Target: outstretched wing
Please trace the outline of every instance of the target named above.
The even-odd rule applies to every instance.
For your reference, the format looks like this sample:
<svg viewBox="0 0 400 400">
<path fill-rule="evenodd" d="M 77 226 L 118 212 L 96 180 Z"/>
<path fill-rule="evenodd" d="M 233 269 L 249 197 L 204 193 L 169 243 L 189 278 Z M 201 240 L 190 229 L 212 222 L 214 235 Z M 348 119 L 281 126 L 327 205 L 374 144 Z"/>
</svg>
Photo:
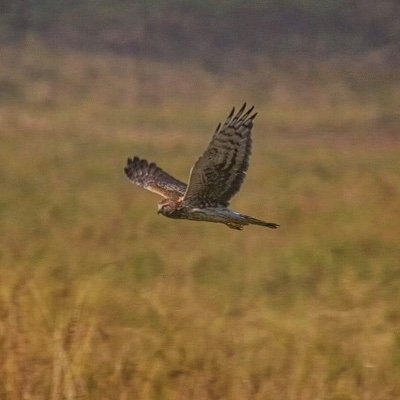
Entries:
<svg viewBox="0 0 400 400">
<path fill-rule="evenodd" d="M 245 112 L 246 102 L 234 116 L 235 111 L 234 107 L 223 125 L 219 124 L 206 151 L 193 166 L 184 200 L 188 204 L 195 207 L 216 207 L 220 206 L 227 207 L 232 196 L 239 191 L 249 165 L 249 158 L 251 151 L 251 130 L 253 125 L 253 121 L 257 113 L 251 114 L 254 108 L 253 106 Z"/>
<path fill-rule="evenodd" d="M 137 185 L 162 196 L 165 198 L 177 199 L 182 197 L 185 193 L 187 185 L 184 183 L 174 178 L 161 169 L 154 163 L 149 163 L 144 159 L 140 159 L 136 156 L 132 158 L 128 158 L 127 165 L 124 169 L 125 173 L 130 180 Z"/>
</svg>

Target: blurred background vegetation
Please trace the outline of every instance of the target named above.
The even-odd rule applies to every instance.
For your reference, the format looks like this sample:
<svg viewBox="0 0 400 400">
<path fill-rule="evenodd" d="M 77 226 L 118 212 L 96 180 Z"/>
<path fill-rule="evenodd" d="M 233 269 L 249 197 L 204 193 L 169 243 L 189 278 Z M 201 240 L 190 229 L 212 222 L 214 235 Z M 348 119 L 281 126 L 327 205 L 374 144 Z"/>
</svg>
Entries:
<svg viewBox="0 0 400 400">
<path fill-rule="evenodd" d="M 34 399 L 331 399 L 398 399 L 400 395 L 400 228 L 400 81 L 399 77 L 400 7 L 397 1 L 192 1 L 21 0 L 0 3 L 0 221 L 0 399 Z M 232 105 L 240 106 L 244 100 L 256 105 L 259 112 L 254 128 L 252 161 L 243 190 L 232 202 L 233 209 L 282 224 L 277 232 L 251 226 L 240 233 L 219 225 L 169 220 L 156 215 L 156 196 L 132 186 L 122 175 L 126 156 L 137 155 L 153 160 L 184 181 L 191 166 L 205 147 L 217 123 L 225 118 Z"/>
<path fill-rule="evenodd" d="M 384 0 L 378 3 L 370 0 L 290 0 L 280 1 L 238 0 L 210 1 L 188 0 L 141 0 L 133 2 L 124 0 L 44 0 L 40 1 L 19 0 L 3 4 L 1 35 L 4 40 L 19 40 L 31 35 L 37 35 L 48 44 L 56 46 L 62 45 L 87 50 L 105 50 L 138 56 L 142 55 L 180 61 L 189 57 L 208 66 L 218 68 L 218 64 L 230 53 L 235 55 L 225 67 L 237 66 L 257 55 L 278 55 L 289 58 L 303 54 L 321 59 L 336 54 L 346 54 L 357 55 L 376 50 L 392 54 L 386 54 L 387 58 L 398 58 L 400 35 L 398 20 L 400 6 L 397 1 Z"/>
</svg>

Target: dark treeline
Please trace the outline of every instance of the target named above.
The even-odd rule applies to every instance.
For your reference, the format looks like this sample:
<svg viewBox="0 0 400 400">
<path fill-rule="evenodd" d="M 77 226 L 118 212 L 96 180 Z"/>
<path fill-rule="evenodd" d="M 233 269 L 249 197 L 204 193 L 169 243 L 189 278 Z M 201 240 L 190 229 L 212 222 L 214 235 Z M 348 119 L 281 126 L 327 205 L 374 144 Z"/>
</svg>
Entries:
<svg viewBox="0 0 400 400">
<path fill-rule="evenodd" d="M 257 55 L 283 55 L 329 57 L 336 54 L 365 54 L 378 49 L 393 58 L 400 49 L 400 2 L 396 0 L 248 0 L 213 1 L 209 0 L 141 0 L 137 1 L 119 0 L 0 0 L 1 7 L 0 22 L 0 38 L 3 43 L 23 41 L 32 36 L 37 37 L 49 45 L 70 47 L 88 50 L 103 50 L 149 57 L 181 59 L 197 59 L 211 65 L 221 63 L 239 63 Z"/>
</svg>

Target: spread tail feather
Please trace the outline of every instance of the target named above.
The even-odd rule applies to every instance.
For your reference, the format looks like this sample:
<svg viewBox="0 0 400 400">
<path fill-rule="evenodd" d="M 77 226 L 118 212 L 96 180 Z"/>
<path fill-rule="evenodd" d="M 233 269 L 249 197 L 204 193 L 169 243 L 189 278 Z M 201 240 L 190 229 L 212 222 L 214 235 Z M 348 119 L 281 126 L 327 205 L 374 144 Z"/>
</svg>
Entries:
<svg viewBox="0 0 400 400">
<path fill-rule="evenodd" d="M 255 225 L 264 226 L 273 229 L 277 229 L 279 226 L 279 224 L 263 221 L 246 215 L 240 214 L 240 221 L 235 222 L 229 221 L 226 225 L 231 228 L 233 229 L 242 230 L 245 225 L 253 224 Z"/>
<path fill-rule="evenodd" d="M 246 215 L 241 215 L 246 223 L 251 224 L 263 226 L 273 229 L 277 229 L 279 226 L 279 224 L 274 223 L 270 222 L 266 222 Z"/>
</svg>

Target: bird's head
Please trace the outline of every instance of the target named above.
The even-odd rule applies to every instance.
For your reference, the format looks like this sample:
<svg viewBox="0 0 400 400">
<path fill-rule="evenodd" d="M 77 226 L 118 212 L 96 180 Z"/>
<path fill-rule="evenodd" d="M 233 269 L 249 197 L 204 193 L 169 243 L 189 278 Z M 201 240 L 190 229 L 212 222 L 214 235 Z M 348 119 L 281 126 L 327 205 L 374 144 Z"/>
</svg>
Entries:
<svg viewBox="0 0 400 400">
<path fill-rule="evenodd" d="M 173 200 L 169 199 L 165 199 L 159 203 L 158 206 L 158 214 L 161 214 L 167 217 L 171 217 L 173 215 L 177 208 L 177 202 Z"/>
</svg>

